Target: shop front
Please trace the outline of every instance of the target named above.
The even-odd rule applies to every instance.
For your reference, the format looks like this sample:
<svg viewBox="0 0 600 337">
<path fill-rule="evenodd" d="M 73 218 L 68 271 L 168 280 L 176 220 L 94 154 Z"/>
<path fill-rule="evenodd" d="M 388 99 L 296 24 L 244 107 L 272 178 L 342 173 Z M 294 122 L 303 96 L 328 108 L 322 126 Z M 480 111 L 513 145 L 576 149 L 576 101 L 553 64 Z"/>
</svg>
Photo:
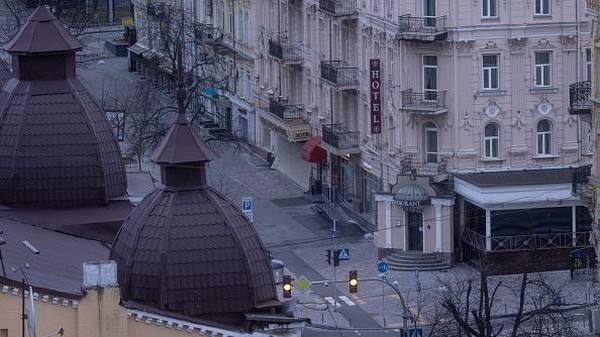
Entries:
<svg viewBox="0 0 600 337">
<path fill-rule="evenodd" d="M 391 194 L 377 194 L 375 198 L 377 205 L 377 223 L 378 229 L 375 242 L 379 250 L 379 259 L 392 254 L 406 252 L 414 254 L 435 254 L 437 258 L 449 264 L 452 260 L 453 242 L 454 233 L 452 223 L 454 199 L 450 194 L 437 191 L 430 184 L 429 177 L 416 177 L 414 172 L 409 176 L 399 176 L 397 184 L 393 188 Z"/>
</svg>

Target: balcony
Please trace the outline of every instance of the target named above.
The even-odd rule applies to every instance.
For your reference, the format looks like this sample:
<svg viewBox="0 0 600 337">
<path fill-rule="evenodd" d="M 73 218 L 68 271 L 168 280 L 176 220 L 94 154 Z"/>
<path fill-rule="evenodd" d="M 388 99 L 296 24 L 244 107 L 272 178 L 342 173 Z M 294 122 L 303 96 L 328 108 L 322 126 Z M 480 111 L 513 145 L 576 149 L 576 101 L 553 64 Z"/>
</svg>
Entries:
<svg viewBox="0 0 600 337">
<path fill-rule="evenodd" d="M 205 43 L 210 44 L 222 39 L 222 34 L 219 30 L 214 28 L 211 24 L 199 23 L 194 25 L 194 40 L 199 43 Z"/>
<path fill-rule="evenodd" d="M 297 119 L 303 117 L 303 107 L 300 105 L 292 105 L 286 104 L 280 100 L 274 99 L 269 99 L 269 112 L 273 115 L 279 118 L 284 120 L 291 119 Z"/>
<path fill-rule="evenodd" d="M 341 90 L 349 90 L 358 88 L 358 67 L 351 67 L 339 60 L 331 60 L 329 61 L 321 61 L 320 70 L 321 78 L 334 85 Z"/>
<path fill-rule="evenodd" d="M 416 175 L 429 177 L 435 182 L 440 182 L 448 179 L 449 175 L 447 170 L 447 166 L 448 158 L 443 158 L 438 162 L 425 162 L 416 160 L 415 156 L 410 155 L 403 158 L 402 157 L 401 166 L 402 169 L 401 174 L 410 174 L 414 170 L 416 170 Z"/>
<path fill-rule="evenodd" d="M 583 166 L 580 166 L 573 169 L 572 176 L 572 193 L 575 195 L 583 196 L 592 192 L 592 188 L 590 183 L 591 169 L 591 165 L 587 165 Z"/>
<path fill-rule="evenodd" d="M 591 82 L 589 81 L 580 82 L 574 83 L 569 86 L 569 113 L 572 115 L 591 114 L 590 100 L 591 94 Z"/>
<path fill-rule="evenodd" d="M 400 16 L 398 20 L 398 29 L 397 38 L 401 40 L 405 40 L 421 42 L 429 42 L 442 40 L 446 40 L 448 33 L 446 25 L 447 20 L 446 16 L 436 17 L 411 17 L 410 14 Z"/>
<path fill-rule="evenodd" d="M 347 18 L 358 18 L 357 4 L 356 0 L 319 0 L 319 9 L 324 12 L 336 17 Z"/>
<path fill-rule="evenodd" d="M 401 92 L 402 106 L 400 110 L 402 111 L 419 114 L 430 115 L 438 115 L 447 112 L 447 109 L 445 101 L 446 95 L 446 91 L 430 91 L 423 93 L 412 92 L 412 88 Z"/>
<path fill-rule="evenodd" d="M 329 124 L 327 125 L 323 125 L 322 130 L 322 138 L 324 143 L 328 146 L 330 151 L 338 155 L 358 153 L 360 152 L 359 143 L 360 132 L 353 132 L 348 130 L 340 124 Z"/>
<path fill-rule="evenodd" d="M 283 61 L 287 64 L 303 64 L 302 50 L 303 51 L 301 43 L 290 43 L 287 37 L 283 36 L 278 36 L 280 37 L 270 38 L 268 42 L 269 53 L 271 56 Z"/>
</svg>

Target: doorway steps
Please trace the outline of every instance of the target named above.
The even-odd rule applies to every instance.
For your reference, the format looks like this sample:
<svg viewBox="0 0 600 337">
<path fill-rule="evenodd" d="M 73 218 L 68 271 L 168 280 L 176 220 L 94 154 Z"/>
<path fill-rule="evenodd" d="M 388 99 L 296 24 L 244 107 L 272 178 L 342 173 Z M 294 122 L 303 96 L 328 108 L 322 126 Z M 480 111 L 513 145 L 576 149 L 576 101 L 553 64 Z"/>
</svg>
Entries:
<svg viewBox="0 0 600 337">
<path fill-rule="evenodd" d="M 449 262 L 444 260 L 441 254 L 435 253 L 429 253 L 427 254 L 419 252 L 401 252 L 397 251 L 387 256 L 384 260 L 388 263 L 389 269 L 401 271 L 414 271 L 416 267 L 421 271 L 436 271 L 449 269 L 451 267 Z"/>
</svg>

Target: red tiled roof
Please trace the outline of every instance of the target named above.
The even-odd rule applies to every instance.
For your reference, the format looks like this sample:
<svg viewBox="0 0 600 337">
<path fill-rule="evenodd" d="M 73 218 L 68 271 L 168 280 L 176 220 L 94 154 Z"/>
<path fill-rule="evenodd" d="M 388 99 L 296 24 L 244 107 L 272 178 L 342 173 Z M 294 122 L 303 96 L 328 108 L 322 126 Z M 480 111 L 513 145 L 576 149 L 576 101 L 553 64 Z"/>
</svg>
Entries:
<svg viewBox="0 0 600 337">
<path fill-rule="evenodd" d="M 4 46 L 7 52 L 17 54 L 36 54 L 55 53 L 74 52 L 82 49 L 82 44 L 70 34 L 56 18 L 49 11 L 45 6 L 39 6 L 32 14 L 27 22 L 15 36 L 15 37 Z"/>
<path fill-rule="evenodd" d="M 159 309 L 177 312 L 190 316 L 243 313 L 277 300 L 275 283 L 267 252 L 255 229 L 244 216 L 242 212 L 221 195 L 209 188 L 187 191 L 179 191 L 167 189 L 158 190 L 146 198 L 125 221 L 114 243 L 110 258 L 118 263 L 119 283 L 122 287 L 122 298 L 126 301 L 134 301 L 151 305 Z"/>
<path fill-rule="evenodd" d="M 47 81 L 20 81 L 16 79 L 9 80 L 0 93 L 0 203 L 38 204 L 46 206 L 66 206 L 80 204 L 106 203 L 109 199 L 125 195 L 126 187 L 124 168 L 118 144 L 102 111 L 78 79 L 70 78 L 65 80 Z"/>
</svg>

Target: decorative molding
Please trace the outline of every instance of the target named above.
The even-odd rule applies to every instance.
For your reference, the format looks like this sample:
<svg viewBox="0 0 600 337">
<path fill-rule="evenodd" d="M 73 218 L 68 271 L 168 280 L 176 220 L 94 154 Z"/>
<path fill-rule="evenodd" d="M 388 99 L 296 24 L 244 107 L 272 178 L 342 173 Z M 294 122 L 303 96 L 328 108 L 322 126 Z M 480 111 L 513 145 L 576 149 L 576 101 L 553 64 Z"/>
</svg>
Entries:
<svg viewBox="0 0 600 337">
<path fill-rule="evenodd" d="M 515 122 L 511 125 L 519 129 L 521 129 L 527 126 L 525 122 L 523 122 L 523 118 L 522 114 L 520 110 L 518 110 L 516 114 L 516 117 Z"/>
<path fill-rule="evenodd" d="M 79 305 L 79 300 L 61 297 L 51 297 L 48 295 L 41 294 L 35 291 L 32 295 L 34 301 L 39 301 L 46 303 L 50 303 L 54 305 L 60 305 L 64 307 L 68 307 L 70 306 L 75 309 L 77 309 Z M 2 285 L 0 288 L 0 292 L 6 294 L 10 294 L 14 296 L 21 296 L 20 291 L 21 291 L 20 287 L 13 286 L 7 285 Z M 24 297 L 29 298 L 30 294 L 28 290 L 25 290 Z"/>
<path fill-rule="evenodd" d="M 561 45 L 566 48 L 572 49 L 576 48 L 577 44 L 577 38 L 572 34 L 568 35 L 561 35 L 560 38 Z"/>
<path fill-rule="evenodd" d="M 534 109 L 532 109 L 532 112 L 536 112 L 543 116 L 546 116 L 555 111 L 554 105 L 549 101 L 545 95 L 540 96 L 540 101 L 536 104 Z"/>
<path fill-rule="evenodd" d="M 483 113 L 487 115 L 490 118 L 494 118 L 498 116 L 502 111 L 500 107 L 498 105 L 493 98 L 490 98 L 487 105 L 482 109 Z"/>
<path fill-rule="evenodd" d="M 455 41 L 456 48 L 459 53 L 471 53 L 473 49 L 475 44 L 475 40 L 457 40 L 459 41 Z"/>
<path fill-rule="evenodd" d="M 386 40 L 387 34 L 385 31 L 379 31 L 378 33 L 377 31 L 377 36 L 381 39 L 385 41 Z"/>
<path fill-rule="evenodd" d="M 306 9 L 306 10 L 311 12 L 314 13 L 316 12 L 317 5 L 314 3 L 309 3 L 311 4 L 307 4 Z"/>
<path fill-rule="evenodd" d="M 547 49 L 555 47 L 552 45 L 548 39 L 544 38 L 540 38 L 537 42 L 533 47 L 533 48 L 538 49 Z"/>
<path fill-rule="evenodd" d="M 493 40 L 489 40 L 483 48 L 485 50 L 494 50 L 498 49 L 498 47 L 497 42 L 496 42 Z"/>
<path fill-rule="evenodd" d="M 475 126 L 471 123 L 469 113 L 467 112 L 466 111 L 461 122 L 460 123 L 460 127 L 467 131 L 468 131 Z"/>
<path fill-rule="evenodd" d="M 525 48 L 527 44 L 528 39 L 525 37 L 518 37 L 514 38 L 509 38 L 508 40 L 508 44 L 511 51 L 523 51 Z"/>
<path fill-rule="evenodd" d="M 362 33 L 367 36 L 372 36 L 373 32 L 373 30 L 372 26 L 371 26 L 364 24 L 361 30 Z"/>
</svg>

